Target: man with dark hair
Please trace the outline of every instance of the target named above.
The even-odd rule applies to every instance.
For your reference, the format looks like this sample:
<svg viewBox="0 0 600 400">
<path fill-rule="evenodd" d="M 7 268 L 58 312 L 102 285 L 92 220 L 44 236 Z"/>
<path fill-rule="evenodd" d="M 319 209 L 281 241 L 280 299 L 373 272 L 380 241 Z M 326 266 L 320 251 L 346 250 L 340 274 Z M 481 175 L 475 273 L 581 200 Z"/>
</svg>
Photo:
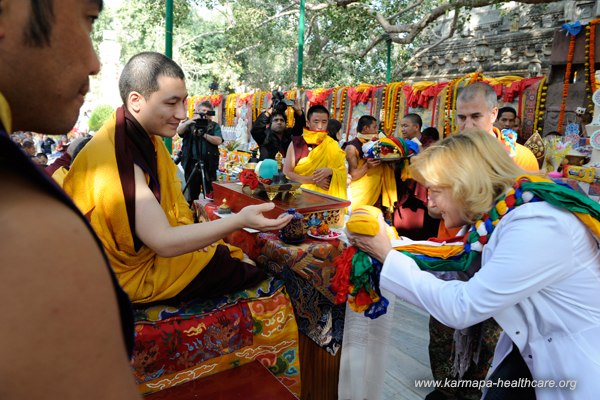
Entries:
<svg viewBox="0 0 600 400">
<path fill-rule="evenodd" d="M 427 188 L 414 180 L 409 178 L 402 179 L 403 173 L 403 169 L 401 164 L 396 164 L 396 169 L 395 174 L 398 200 L 393 209 L 392 221 L 399 235 L 408 237 L 415 240 L 424 240 L 436 235 L 439 225 L 439 221 L 429 216 L 427 210 Z M 419 144 L 420 148 L 424 149 L 432 144 L 431 140 L 421 132 L 422 126 L 422 120 L 421 116 L 415 113 L 409 113 L 402 118 L 401 123 L 401 131 L 404 140 L 410 140 Z"/>
<path fill-rule="evenodd" d="M 370 141 L 378 139 L 378 124 L 377 119 L 370 115 L 364 115 L 359 118 L 357 125 L 357 134 L 355 139 L 344 144 L 343 147 L 348 165 L 348 172 L 351 176 L 350 193 L 353 208 L 364 205 L 392 207 L 397 199 L 393 165 L 388 163 L 382 163 L 381 160 L 363 158 L 364 154 L 362 149 L 364 144 Z"/>
<path fill-rule="evenodd" d="M 284 164 L 283 171 L 288 178 L 301 183 L 303 188 L 326 194 L 343 199 L 347 199 L 346 186 L 346 178 L 345 153 L 340 149 L 339 144 L 328 135 L 327 129 L 329 118 L 329 111 L 324 106 L 316 105 L 308 109 L 306 125 L 302 136 L 294 136 L 288 148 Z"/>
<path fill-rule="evenodd" d="M 401 131 L 403 139 L 408 140 L 416 140 L 420 144 L 422 144 L 421 140 L 422 118 L 418 114 L 414 113 L 408 113 L 401 121 Z"/>
<path fill-rule="evenodd" d="M 2 399 L 129 399 L 140 398 L 130 370 L 126 348 L 131 352 L 133 343 L 133 322 L 130 303 L 114 278 L 100 242 L 79 210 L 59 188 L 25 156 L 8 137 L 7 132 L 22 130 L 58 134 L 69 131 L 75 123 L 89 85 L 89 76 L 98 73 L 100 66 L 89 36 L 94 22 L 102 8 L 102 1 L 82 0 L 0 0 L 0 220 L 0 251 L 0 303 L 10 304 L 0 325 L 0 375 Z M 84 367 L 93 359 L 93 368 Z"/>
<path fill-rule="evenodd" d="M 115 118 L 109 120 L 79 154 L 65 178 L 64 187 L 87 217 L 103 241 L 117 278 L 134 303 L 145 305 L 152 303 L 174 304 L 196 298 L 212 298 L 253 286 L 265 278 L 264 273 L 243 260 L 245 256 L 240 249 L 226 245 L 220 239 L 234 231 L 247 226 L 259 230 L 276 230 L 288 223 L 292 215 L 275 220 L 265 218 L 262 213 L 273 209 L 273 203 L 249 206 L 228 218 L 201 224 L 193 224 L 192 214 L 181 192 L 180 182 L 176 177 L 176 168 L 161 138 L 174 136 L 180 121 L 185 118 L 185 102 L 187 94 L 183 71 L 173 60 L 159 53 L 145 52 L 132 57 L 124 68 L 120 80 L 121 96 L 126 103 L 117 109 Z M 150 80 L 138 78 L 145 75 L 154 77 Z"/>
<path fill-rule="evenodd" d="M 440 139 L 439 135 L 439 131 L 434 127 L 428 127 L 422 131 L 421 137 L 421 141 L 424 148 L 426 148 Z"/>
<path fill-rule="evenodd" d="M 42 140 L 40 145 L 41 149 L 42 152 L 47 155 L 51 154 L 53 149 L 51 148 L 57 143 L 51 138 L 45 134 L 42 135 Z"/>
<path fill-rule="evenodd" d="M 210 101 L 203 101 L 197 106 L 191 119 L 187 119 L 178 126 L 177 133 L 182 139 L 181 160 L 188 188 L 187 199 L 190 204 L 199 198 L 201 185 L 204 195 L 212 195 L 212 186 L 211 182 L 216 181 L 220 154 L 218 147 L 223 141 L 220 125 L 212 120 L 212 116 L 208 114 L 214 110 Z"/>
<path fill-rule="evenodd" d="M 45 168 L 45 172 L 50 176 L 61 186 L 62 186 L 65 177 L 70 168 L 73 161 L 77 153 L 92 139 L 91 135 L 86 137 L 81 137 L 73 140 L 67 148 L 59 158 L 55 159 L 53 163 Z"/>
<path fill-rule="evenodd" d="M 327 130 L 330 137 L 339 143 L 341 139 L 341 131 L 342 125 L 340 121 L 339 120 L 330 118 L 328 121 Z"/>
<path fill-rule="evenodd" d="M 502 130 L 507 129 L 515 130 L 515 122 L 517 117 L 517 113 L 515 109 L 509 106 L 505 106 L 498 110 L 498 116 L 495 125 L 498 129 Z"/>
<path fill-rule="evenodd" d="M 259 160 L 270 159 L 274 159 L 278 151 L 285 158 L 287 149 L 292 140 L 292 136 L 301 136 L 305 123 L 305 116 L 297 98 L 293 104 L 294 114 L 294 124 L 292 128 L 287 128 L 287 118 L 285 114 L 271 108 L 260 114 L 252 126 L 251 133 L 252 137 L 259 146 Z"/>
<path fill-rule="evenodd" d="M 24 139 L 21 145 L 23 150 L 28 157 L 31 158 L 35 157 L 36 153 L 36 147 L 34 141 L 30 139 Z"/>
</svg>

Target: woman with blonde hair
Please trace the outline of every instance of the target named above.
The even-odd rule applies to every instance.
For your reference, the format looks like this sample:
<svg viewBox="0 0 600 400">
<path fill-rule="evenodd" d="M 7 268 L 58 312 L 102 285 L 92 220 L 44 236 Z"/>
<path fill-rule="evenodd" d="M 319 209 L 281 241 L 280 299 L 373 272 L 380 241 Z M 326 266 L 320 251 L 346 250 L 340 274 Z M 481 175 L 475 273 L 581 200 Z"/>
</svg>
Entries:
<svg viewBox="0 0 600 400">
<path fill-rule="evenodd" d="M 500 143 L 494 137 L 483 131 L 472 131 L 450 136 L 412 159 L 411 171 L 414 179 L 428 187 L 430 204 L 439 208 L 447 227 L 465 226 L 469 228 L 461 244 L 460 252 L 445 253 L 436 248 L 435 254 L 423 250 L 395 251 L 385 232 L 383 218 L 379 219 L 380 231 L 374 236 L 351 234 L 351 241 L 361 250 L 383 263 L 379 282 L 381 287 L 424 309 L 445 325 L 460 329 L 493 317 L 503 329 L 495 353 L 490 380 L 479 383 L 484 390 L 484 399 L 509 398 L 536 398 L 540 399 L 595 398 L 600 391 L 600 264 L 600 251 L 598 247 L 600 205 L 571 189 L 537 175 L 528 175 L 514 163 Z M 422 270 L 466 270 L 479 262 L 482 266 L 469 281 L 444 281 Z"/>
</svg>

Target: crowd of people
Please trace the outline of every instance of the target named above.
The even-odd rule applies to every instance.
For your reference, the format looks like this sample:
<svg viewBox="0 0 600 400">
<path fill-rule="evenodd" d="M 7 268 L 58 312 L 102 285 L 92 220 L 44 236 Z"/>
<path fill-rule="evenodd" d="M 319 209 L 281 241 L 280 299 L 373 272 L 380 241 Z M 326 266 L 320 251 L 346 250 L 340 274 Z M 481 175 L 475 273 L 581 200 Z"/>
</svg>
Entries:
<svg viewBox="0 0 600 400">
<path fill-rule="evenodd" d="M 184 72 L 175 62 L 160 53 L 146 52 L 132 56 L 121 74 L 119 88 L 123 104 L 94 137 L 55 141 L 46 135 L 64 135 L 75 123 L 91 77 L 101 68 L 90 39 L 93 23 L 102 10 L 102 1 L 55 0 L 44 2 L 3 1 L 0 15 L 0 233 L 2 237 L 0 299 L 7 305 L 0 328 L 2 398 L 121 399 L 139 398 L 127 361 L 133 346 L 133 308 L 213 297 L 252 286 L 266 277 L 239 249 L 224 243 L 222 237 L 244 227 L 270 231 L 280 229 L 290 221 L 292 215 L 271 219 L 262 216 L 275 206 L 271 203 L 246 207 L 232 217 L 196 225 L 176 175 L 176 167 L 161 140 L 179 131 L 207 141 L 197 157 L 208 156 L 221 142 L 217 127 L 207 122 L 192 132 L 186 118 L 187 91 Z M 356 138 L 340 147 L 340 122 L 331 119 L 326 106 L 312 106 L 305 115 L 297 103 L 294 108 L 297 125 L 285 130 L 286 115 L 267 109 L 252 133 L 265 154 L 281 153 L 285 157 L 284 173 L 307 188 L 352 201 L 352 205 L 372 205 L 394 212 L 388 216 L 393 224 L 409 221 L 408 212 L 416 213 L 416 224 L 408 224 L 404 234 L 413 238 L 420 234 L 443 242 L 467 232 L 457 259 L 416 252 L 410 254 L 394 251 L 386 232 L 383 212 L 378 219 L 380 230 L 376 235 L 350 234 L 351 243 L 382 264 L 380 286 L 430 312 L 430 356 L 434 378 L 484 380 L 491 366 L 491 380 L 573 380 L 577 388 L 490 387 L 484 399 L 532 399 L 593 398 L 600 388 L 597 377 L 600 373 L 600 251 L 598 247 L 600 208 L 597 203 L 541 176 L 537 158 L 506 129 L 515 129 L 516 112 L 507 108 L 498 109 L 496 92 L 485 83 L 474 83 L 461 90 L 455 108 L 459 131 L 442 140 L 432 128 L 422 130 L 421 116 L 407 113 L 400 124 L 403 139 L 420 147 L 410 166 L 410 179 L 380 160 L 363 158 L 362 145 L 379 137 L 378 121 L 370 115 L 359 118 Z M 462 391 L 439 387 L 428 398 L 470 398 L 482 395 L 479 390 Z M 54 152 L 62 153 L 52 171 L 39 169 Z M 457 351 L 460 339 L 473 344 L 464 351 Z M 93 359 L 94 368 L 81 368 Z M 453 273 L 432 274 L 427 269 Z M 54 100 L 48 103 L 39 93 Z"/>
</svg>

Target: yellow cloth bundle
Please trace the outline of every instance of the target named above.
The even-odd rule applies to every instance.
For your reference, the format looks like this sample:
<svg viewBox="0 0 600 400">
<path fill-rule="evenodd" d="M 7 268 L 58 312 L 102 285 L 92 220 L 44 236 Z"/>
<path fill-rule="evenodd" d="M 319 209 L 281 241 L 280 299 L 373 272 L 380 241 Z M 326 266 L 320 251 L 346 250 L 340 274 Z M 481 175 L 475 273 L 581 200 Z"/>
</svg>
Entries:
<svg viewBox="0 0 600 400">
<path fill-rule="evenodd" d="M 315 170 L 321 168 L 331 168 L 333 172 L 330 183 L 329 190 L 320 189 L 316 184 L 304 184 L 300 187 L 310 190 L 326 194 L 343 199 L 347 199 L 346 182 L 345 152 L 339 147 L 338 143 L 328 136 L 327 132 L 322 132 L 310 131 L 305 129 L 303 135 L 305 141 L 309 144 L 316 145 L 305 158 L 300 159 L 294 169 L 297 174 L 305 176 L 312 176 Z"/>
<path fill-rule="evenodd" d="M 346 224 L 346 228 L 348 232 L 353 233 L 371 236 L 375 236 L 379 231 L 380 227 L 378 217 L 382 214 L 381 210 L 373 206 L 364 205 L 353 209 L 349 219 Z M 387 234 L 390 239 L 398 239 L 399 237 L 394 227 L 386 226 Z"/>
</svg>

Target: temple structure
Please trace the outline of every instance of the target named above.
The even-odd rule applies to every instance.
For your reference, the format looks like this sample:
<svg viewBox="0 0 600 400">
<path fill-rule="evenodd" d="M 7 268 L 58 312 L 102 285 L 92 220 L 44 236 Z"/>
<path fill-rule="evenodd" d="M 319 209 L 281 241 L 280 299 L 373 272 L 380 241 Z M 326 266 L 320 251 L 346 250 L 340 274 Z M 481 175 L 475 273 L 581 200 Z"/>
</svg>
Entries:
<svg viewBox="0 0 600 400">
<path fill-rule="evenodd" d="M 600 12 L 598 1 L 563 1 L 549 4 L 527 5 L 510 2 L 497 7 L 487 7 L 471 10 L 469 18 L 464 24 L 462 30 L 435 46 L 430 47 L 447 36 L 450 31 L 453 18 L 452 14 L 431 28 L 428 41 L 422 48 L 415 51 L 416 56 L 402 73 L 403 79 L 420 80 L 450 80 L 475 71 L 480 71 L 491 77 L 496 76 L 515 75 L 527 77 L 545 75 L 549 72 L 553 36 L 556 29 L 564 23 L 578 20 L 584 23 L 596 17 Z"/>
</svg>

